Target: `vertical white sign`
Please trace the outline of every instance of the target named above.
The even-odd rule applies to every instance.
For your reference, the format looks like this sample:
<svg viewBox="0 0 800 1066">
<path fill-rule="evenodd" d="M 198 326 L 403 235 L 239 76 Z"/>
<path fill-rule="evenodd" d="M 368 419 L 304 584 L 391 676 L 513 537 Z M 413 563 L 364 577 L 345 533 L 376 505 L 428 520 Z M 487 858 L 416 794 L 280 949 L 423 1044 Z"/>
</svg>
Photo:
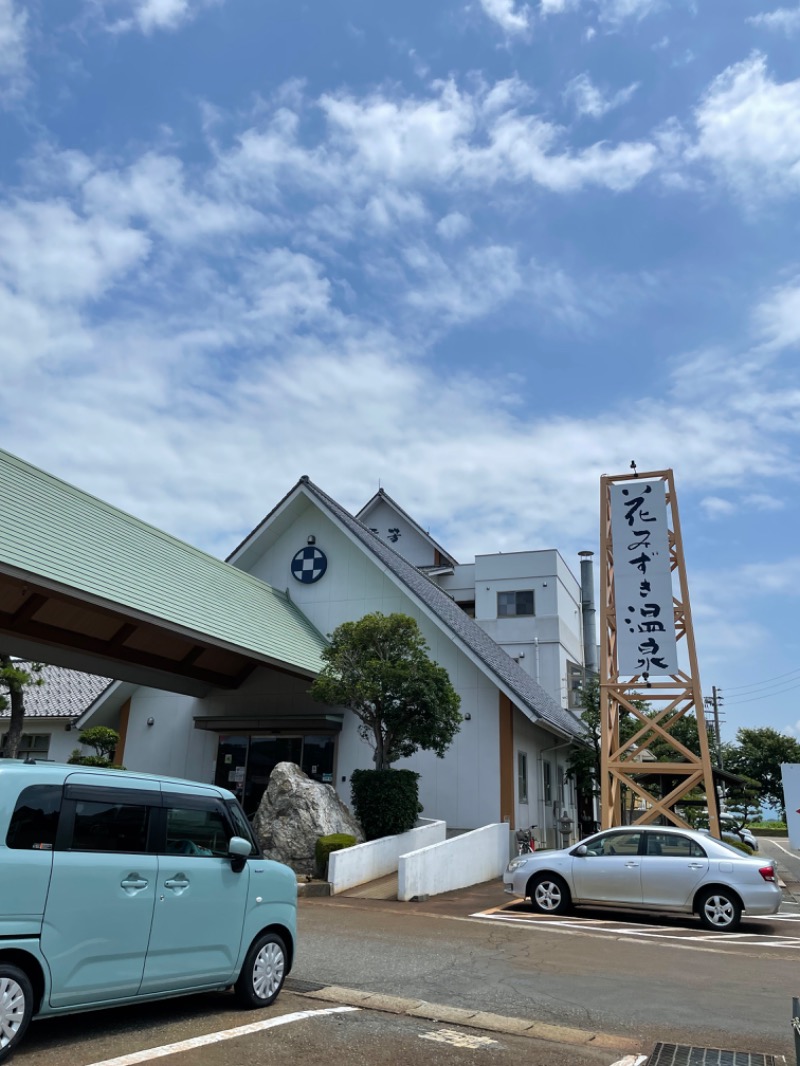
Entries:
<svg viewBox="0 0 800 1066">
<path fill-rule="evenodd" d="M 781 764 L 782 781 L 789 839 L 792 848 L 796 849 L 800 848 L 800 764 Z"/>
<path fill-rule="evenodd" d="M 678 669 L 668 533 L 665 481 L 638 481 L 634 479 L 610 486 L 617 641 L 618 670 L 621 675 L 673 675 Z"/>
</svg>

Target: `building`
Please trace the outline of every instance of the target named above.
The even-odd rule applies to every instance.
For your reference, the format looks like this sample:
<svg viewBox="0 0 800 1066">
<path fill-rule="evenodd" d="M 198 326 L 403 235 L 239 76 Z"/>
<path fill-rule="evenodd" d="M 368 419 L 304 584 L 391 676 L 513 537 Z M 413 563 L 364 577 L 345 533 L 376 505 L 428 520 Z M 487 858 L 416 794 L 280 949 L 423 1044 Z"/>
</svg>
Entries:
<svg viewBox="0 0 800 1066">
<path fill-rule="evenodd" d="M 103 689 L 74 725 L 110 725 L 121 733 L 118 759 L 130 768 L 221 783 L 239 793 L 247 810 L 255 810 L 274 764 L 288 758 L 350 800 L 349 779 L 353 769 L 371 766 L 371 749 L 358 737 L 357 720 L 348 712 L 313 702 L 307 692 L 325 637 L 339 624 L 373 611 L 407 613 L 417 620 L 434 659 L 444 666 L 461 698 L 462 728 L 443 760 L 422 751 L 402 764 L 419 771 L 423 812 L 462 830 L 506 819 L 513 827 L 538 823 L 537 836 L 555 841 L 555 821 L 565 809 L 575 822 L 574 788 L 565 775 L 571 747 L 582 738 L 582 724 L 567 704 L 568 664 L 581 666 L 579 586 L 555 551 L 484 557 L 462 567 L 382 492 L 354 517 L 307 478 L 302 477 L 224 564 L 11 457 L 5 457 L 16 492 L 41 501 L 10 516 L 8 539 L 0 541 L 0 577 L 5 571 L 25 632 L 19 631 L 18 647 L 46 634 L 56 662 L 111 674 L 122 678 Z M 69 545 L 61 546 L 63 534 L 41 528 L 51 502 L 69 513 Z M 99 611 L 92 617 L 57 607 L 73 594 Z M 0 615 L 0 635 L 13 645 L 12 614 Z M 58 648 L 56 621 L 65 628 L 65 646 Z M 90 642 L 74 631 L 77 623 L 92 631 Z M 45 611 L 51 622 L 44 628 L 37 619 Z"/>
</svg>

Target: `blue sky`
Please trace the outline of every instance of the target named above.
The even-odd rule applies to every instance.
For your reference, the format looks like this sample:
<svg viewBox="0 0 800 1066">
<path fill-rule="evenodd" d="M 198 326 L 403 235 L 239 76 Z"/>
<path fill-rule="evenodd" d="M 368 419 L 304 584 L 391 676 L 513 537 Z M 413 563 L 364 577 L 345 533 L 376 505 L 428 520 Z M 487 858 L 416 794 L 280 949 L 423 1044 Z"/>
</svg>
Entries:
<svg viewBox="0 0 800 1066">
<path fill-rule="evenodd" d="M 677 483 L 704 690 L 723 689 L 728 737 L 741 725 L 768 725 L 800 735 L 800 509 L 798 505 L 800 390 L 800 5 L 756 0 L 443 0 L 290 2 L 286 0 L 0 0 L 0 437 L 4 448 L 216 554 L 226 555 L 303 473 L 354 511 L 381 485 L 460 559 L 500 550 L 558 547 L 567 559 L 598 542 L 599 475 L 672 467 Z"/>
</svg>

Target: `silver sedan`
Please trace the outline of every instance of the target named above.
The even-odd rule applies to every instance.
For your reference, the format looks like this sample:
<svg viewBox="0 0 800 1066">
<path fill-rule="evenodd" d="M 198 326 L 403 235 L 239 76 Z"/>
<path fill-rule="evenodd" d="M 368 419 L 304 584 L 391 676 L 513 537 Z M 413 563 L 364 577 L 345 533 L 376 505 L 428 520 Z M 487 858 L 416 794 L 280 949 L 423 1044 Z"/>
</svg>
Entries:
<svg viewBox="0 0 800 1066">
<path fill-rule="evenodd" d="M 644 826 L 611 829 L 594 835 L 566 849 L 538 852 L 512 859 L 503 875 L 505 893 L 530 900 L 535 910 L 552 915 L 565 913 L 574 905 L 606 906 L 697 914 L 708 929 L 729 932 L 737 928 L 743 911 L 750 915 L 769 915 L 777 912 L 783 899 L 773 862 L 749 856 L 701 832 L 676 828 Z"/>
</svg>

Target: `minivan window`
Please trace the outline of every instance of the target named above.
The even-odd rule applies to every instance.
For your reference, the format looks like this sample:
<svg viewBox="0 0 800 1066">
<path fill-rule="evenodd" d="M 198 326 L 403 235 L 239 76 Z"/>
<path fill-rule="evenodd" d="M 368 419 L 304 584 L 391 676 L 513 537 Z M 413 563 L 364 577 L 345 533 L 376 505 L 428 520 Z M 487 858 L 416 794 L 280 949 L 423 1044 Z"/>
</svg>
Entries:
<svg viewBox="0 0 800 1066">
<path fill-rule="evenodd" d="M 210 856 L 227 857 L 229 841 L 231 835 L 229 827 L 220 810 L 172 807 L 167 810 L 166 853 L 190 856 Z"/>
<path fill-rule="evenodd" d="M 75 815 L 72 839 L 68 846 L 71 850 L 105 852 L 143 853 L 147 851 L 147 834 L 149 807 L 142 805 L 77 800 L 75 804 Z"/>
<path fill-rule="evenodd" d="M 55 841 L 62 796 L 62 789 L 60 785 L 34 785 L 23 789 L 18 798 L 10 823 L 5 844 L 12 849 L 52 850 Z"/>
<path fill-rule="evenodd" d="M 233 822 L 235 834 L 249 841 L 253 849 L 252 855 L 256 856 L 260 853 L 260 849 L 249 822 L 244 811 L 236 800 L 229 800 L 226 805 L 229 814 Z"/>
</svg>

